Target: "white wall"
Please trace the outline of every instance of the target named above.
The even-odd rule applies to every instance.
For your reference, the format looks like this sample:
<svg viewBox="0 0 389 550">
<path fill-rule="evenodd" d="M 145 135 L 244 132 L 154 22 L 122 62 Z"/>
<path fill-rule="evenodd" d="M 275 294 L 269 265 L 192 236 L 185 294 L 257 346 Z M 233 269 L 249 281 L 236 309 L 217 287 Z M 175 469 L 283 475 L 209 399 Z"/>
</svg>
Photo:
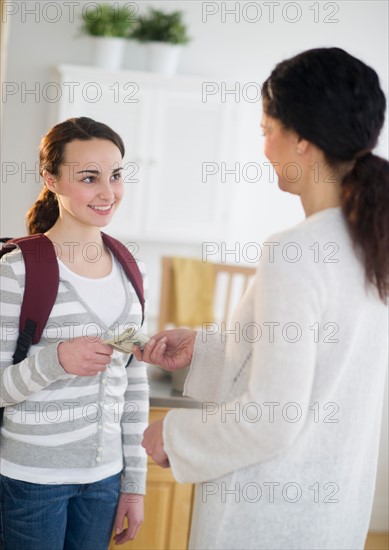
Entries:
<svg viewBox="0 0 389 550">
<path fill-rule="evenodd" d="M 310 47 L 333 46 L 341 47 L 373 66 L 380 76 L 384 90 L 388 89 L 388 47 L 387 35 L 388 5 L 386 1 L 347 0 L 334 2 L 275 2 L 273 21 L 266 2 L 243 2 L 157 1 L 136 3 L 142 12 L 150 4 L 168 10 L 183 9 L 193 40 L 184 50 L 180 67 L 180 73 L 201 75 L 208 78 L 224 78 L 228 87 L 251 82 L 262 82 L 277 62 Z M 24 235 L 24 214 L 39 192 L 40 184 L 36 175 L 24 172 L 35 169 L 39 142 L 48 125 L 48 105 L 44 98 L 43 87 L 50 79 L 50 68 L 57 64 L 90 64 L 92 56 L 88 38 L 79 36 L 79 15 L 82 7 L 91 2 L 73 2 L 74 11 L 60 2 L 8 2 L 17 13 L 8 16 L 7 21 L 10 26 L 7 76 L 8 90 L 13 87 L 15 94 L 3 96 L 4 106 L 2 161 L 3 165 L 1 196 L 1 235 Z M 256 184 L 241 181 L 235 186 L 237 208 L 226 238 L 227 243 L 256 241 L 261 242 L 270 234 L 302 220 L 303 213 L 297 197 L 282 195 L 266 175 Z M 237 129 L 240 145 L 239 159 L 245 162 L 265 160 L 261 152 L 261 139 L 259 135 L 260 105 L 242 101 L 242 118 Z M 155 316 L 158 306 L 159 257 L 164 254 L 185 254 L 199 256 L 201 252 L 198 247 L 171 244 L 162 246 L 148 243 L 141 246 L 143 258 L 147 263 L 151 282 L 151 311 Z M 378 482 L 372 528 L 388 530 L 387 413 L 384 419 Z M 143 69 L 144 53 L 141 47 L 128 43 L 124 69 Z M 387 155 L 388 138 L 386 133 L 381 139 L 379 153 Z M 22 96 L 22 88 L 38 89 L 37 96 Z M 226 15 L 225 9 L 236 11 Z M 218 12 L 206 17 L 213 10 Z"/>
</svg>

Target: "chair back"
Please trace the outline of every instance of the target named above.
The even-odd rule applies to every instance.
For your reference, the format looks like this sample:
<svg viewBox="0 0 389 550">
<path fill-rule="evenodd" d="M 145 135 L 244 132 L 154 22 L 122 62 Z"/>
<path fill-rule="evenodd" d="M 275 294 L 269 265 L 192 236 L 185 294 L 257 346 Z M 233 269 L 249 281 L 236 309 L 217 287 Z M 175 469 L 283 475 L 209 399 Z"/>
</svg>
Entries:
<svg viewBox="0 0 389 550">
<path fill-rule="evenodd" d="M 219 324 L 224 323 L 226 324 L 230 321 L 232 313 L 248 286 L 256 271 L 255 267 L 236 265 L 231 265 L 223 263 L 211 263 L 215 273 L 215 292 L 213 304 L 214 312 L 214 321 Z M 159 320 L 158 327 L 159 331 L 168 328 L 173 328 L 173 324 L 169 323 L 173 297 L 173 282 L 172 261 L 172 257 L 162 257 L 162 274 L 160 304 Z"/>
</svg>

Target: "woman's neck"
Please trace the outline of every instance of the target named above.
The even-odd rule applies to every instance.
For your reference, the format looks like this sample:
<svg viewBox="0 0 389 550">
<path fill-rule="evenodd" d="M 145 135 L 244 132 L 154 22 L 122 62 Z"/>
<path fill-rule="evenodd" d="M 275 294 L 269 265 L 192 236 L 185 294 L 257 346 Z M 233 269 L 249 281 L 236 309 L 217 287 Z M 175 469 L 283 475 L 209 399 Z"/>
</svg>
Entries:
<svg viewBox="0 0 389 550">
<path fill-rule="evenodd" d="M 341 206 L 341 182 L 343 178 L 343 174 L 339 174 L 327 165 L 316 163 L 320 168 L 317 172 L 308 167 L 304 171 L 306 179 L 302 184 L 300 190 L 300 197 L 306 217 L 325 209 Z"/>
<path fill-rule="evenodd" d="M 340 197 L 338 193 L 331 196 L 320 196 L 312 195 L 308 196 L 303 194 L 302 193 L 300 197 L 302 204 L 306 217 L 308 217 L 315 213 L 325 209 L 337 207 L 341 206 L 341 202 Z"/>
<path fill-rule="evenodd" d="M 313 144 L 309 143 L 304 154 L 299 157 L 299 161 L 301 168 L 301 179 L 296 188 L 298 194 L 299 194 L 306 217 L 329 208 L 340 207 L 342 204 L 342 182 L 346 174 L 353 168 L 355 161 L 344 161 L 335 165 L 329 162 L 323 151 Z"/>
</svg>

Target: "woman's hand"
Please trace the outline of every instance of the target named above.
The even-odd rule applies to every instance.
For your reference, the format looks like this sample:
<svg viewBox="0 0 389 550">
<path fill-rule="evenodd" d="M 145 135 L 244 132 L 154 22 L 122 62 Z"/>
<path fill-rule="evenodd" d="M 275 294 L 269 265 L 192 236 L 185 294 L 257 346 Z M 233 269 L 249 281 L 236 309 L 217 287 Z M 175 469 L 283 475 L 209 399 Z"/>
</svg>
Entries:
<svg viewBox="0 0 389 550">
<path fill-rule="evenodd" d="M 168 458 L 163 446 L 163 418 L 154 422 L 145 430 L 143 440 L 141 444 L 145 448 L 146 452 L 157 464 L 163 468 L 167 468 L 171 466 L 170 465 Z"/>
<path fill-rule="evenodd" d="M 143 353 L 138 346 L 134 346 L 133 352 L 136 358 L 140 361 L 144 361 L 151 364 L 157 365 L 169 371 L 174 371 L 189 365 L 192 361 L 194 345 L 196 337 L 196 331 L 189 329 L 175 329 L 163 331 L 150 338 L 152 339 L 145 345 Z"/>
<path fill-rule="evenodd" d="M 135 539 L 136 535 L 144 520 L 144 496 L 139 494 L 121 493 L 119 499 L 115 521 L 115 544 L 119 545 L 129 540 Z M 127 517 L 127 528 L 124 530 L 124 518 Z"/>
<path fill-rule="evenodd" d="M 111 356 L 113 352 L 112 348 L 104 343 L 100 338 L 93 342 L 86 340 L 83 336 L 67 342 L 61 342 L 57 349 L 58 359 L 62 367 L 67 373 L 82 376 L 94 376 L 106 370 L 107 366 L 111 361 Z"/>
</svg>

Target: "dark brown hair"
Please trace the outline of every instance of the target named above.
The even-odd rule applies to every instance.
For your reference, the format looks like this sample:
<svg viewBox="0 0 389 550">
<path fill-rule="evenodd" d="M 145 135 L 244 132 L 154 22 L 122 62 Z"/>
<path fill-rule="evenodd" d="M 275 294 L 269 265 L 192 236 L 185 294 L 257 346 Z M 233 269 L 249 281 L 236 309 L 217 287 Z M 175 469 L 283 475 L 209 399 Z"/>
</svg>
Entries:
<svg viewBox="0 0 389 550">
<path fill-rule="evenodd" d="M 263 103 L 266 114 L 279 120 L 286 129 L 292 129 L 301 137 L 315 144 L 324 152 L 327 162 L 334 167 L 340 167 L 350 161 L 350 170 L 344 175 L 341 185 L 341 199 L 342 209 L 355 248 L 363 261 L 367 280 L 377 288 L 380 297 L 385 304 L 389 291 L 388 253 L 389 249 L 389 162 L 371 153 L 376 144 L 385 118 L 386 101 L 376 71 L 340 48 L 319 48 L 306 51 L 277 65 L 263 85 Z"/>
<path fill-rule="evenodd" d="M 93 139 L 104 139 L 113 142 L 120 150 L 122 157 L 124 157 L 125 149 L 123 142 L 120 136 L 105 124 L 98 122 L 86 117 L 68 119 L 52 127 L 46 135 L 41 139 L 39 156 L 40 162 L 40 175 L 43 176 L 43 171 L 45 170 L 54 175 L 59 177 L 61 170 L 61 165 L 64 159 L 65 146 L 69 143 L 75 140 L 87 141 Z M 59 209 L 56 196 L 45 185 L 37 200 L 29 210 L 26 216 L 27 228 L 29 234 L 43 233 L 49 230 L 55 223 L 59 215 Z"/>
</svg>

